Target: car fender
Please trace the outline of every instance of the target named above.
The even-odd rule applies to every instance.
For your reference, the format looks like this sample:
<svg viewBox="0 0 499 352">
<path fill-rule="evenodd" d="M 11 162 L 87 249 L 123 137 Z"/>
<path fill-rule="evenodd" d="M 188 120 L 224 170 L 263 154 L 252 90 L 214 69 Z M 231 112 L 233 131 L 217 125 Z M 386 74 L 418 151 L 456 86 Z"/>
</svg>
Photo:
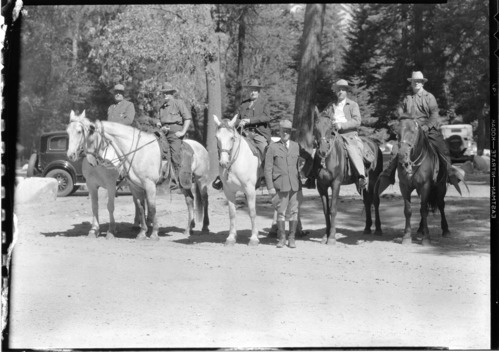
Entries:
<svg viewBox="0 0 499 352">
<path fill-rule="evenodd" d="M 45 177 L 47 173 L 54 169 L 58 169 L 56 168 L 67 170 L 65 171 L 69 172 L 73 180 L 73 183 L 76 183 L 77 180 L 76 175 L 76 171 L 74 167 L 69 162 L 65 161 L 56 161 L 48 164 L 45 168 L 43 173 L 43 177 Z"/>
</svg>

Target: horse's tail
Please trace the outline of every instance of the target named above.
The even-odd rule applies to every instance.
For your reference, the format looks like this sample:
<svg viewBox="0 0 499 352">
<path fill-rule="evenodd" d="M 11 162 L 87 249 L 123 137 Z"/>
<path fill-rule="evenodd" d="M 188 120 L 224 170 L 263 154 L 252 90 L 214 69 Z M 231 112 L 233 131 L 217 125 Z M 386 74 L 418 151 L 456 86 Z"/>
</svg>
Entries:
<svg viewBox="0 0 499 352">
<path fill-rule="evenodd" d="M 194 201 L 195 213 L 195 219 L 197 223 L 202 223 L 203 219 L 204 211 L 204 205 L 202 193 L 200 187 L 199 181 L 197 180 L 193 183 L 195 183 Z"/>
</svg>

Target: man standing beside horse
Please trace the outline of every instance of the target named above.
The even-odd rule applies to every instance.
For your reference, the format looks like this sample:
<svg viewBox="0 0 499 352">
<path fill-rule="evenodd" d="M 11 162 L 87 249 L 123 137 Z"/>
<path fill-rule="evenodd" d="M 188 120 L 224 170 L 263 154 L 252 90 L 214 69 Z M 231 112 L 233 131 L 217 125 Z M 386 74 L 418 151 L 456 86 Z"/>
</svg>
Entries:
<svg viewBox="0 0 499 352">
<path fill-rule="evenodd" d="M 264 172 L 267 187 L 270 194 L 274 197 L 273 202 L 277 215 L 278 239 L 277 248 L 283 248 L 286 242 L 285 223 L 287 209 L 289 212 L 289 226 L 288 245 L 291 249 L 296 247 L 295 240 L 295 236 L 298 223 L 299 199 L 298 199 L 301 188 L 301 183 L 299 171 L 299 157 L 308 158 L 308 153 L 301 148 L 298 143 L 290 140 L 290 135 L 293 130 L 291 121 L 287 120 L 281 120 L 280 125 L 280 134 L 281 140 L 270 144 L 266 154 L 266 160 Z"/>
<path fill-rule="evenodd" d="M 249 134 L 251 139 L 259 151 L 263 163 L 266 148 L 269 144 L 271 139 L 271 131 L 269 125 L 271 119 L 270 116 L 269 105 L 266 98 L 260 93 L 262 87 L 258 80 L 254 79 L 251 83 L 245 86 L 245 87 L 250 89 L 250 97 L 242 102 L 237 112 L 239 119 L 239 127 L 245 127 L 245 131 Z M 223 186 L 221 179 L 217 177 L 211 186 L 219 191 Z"/>
<path fill-rule="evenodd" d="M 185 104 L 182 100 L 174 98 L 174 95 L 177 91 L 170 82 L 165 82 L 160 90 L 164 97 L 164 102 L 159 109 L 158 115 L 155 119 L 157 128 L 160 128 L 165 135 L 168 142 L 171 162 L 176 178 L 184 188 L 190 188 L 190 162 L 185 162 L 186 169 L 185 177 L 180 177 L 185 173 L 181 171 L 182 161 L 182 141 L 191 123 L 191 115 Z"/>
<path fill-rule="evenodd" d="M 413 94 L 406 96 L 399 111 L 400 116 L 408 116 L 415 119 L 420 123 L 422 128 L 430 142 L 435 148 L 439 156 L 440 161 L 445 165 L 448 174 L 453 184 L 457 184 L 461 178 L 453 169 L 451 165 L 449 152 L 439 128 L 439 109 L 434 95 L 424 89 L 424 84 L 428 81 L 419 70 L 412 73 L 412 77 L 407 79 L 411 84 Z M 398 156 L 395 154 L 387 167 L 379 176 L 379 189 L 378 193 L 381 194 L 389 185 L 395 183 L 395 172 L 397 168 Z"/>
</svg>

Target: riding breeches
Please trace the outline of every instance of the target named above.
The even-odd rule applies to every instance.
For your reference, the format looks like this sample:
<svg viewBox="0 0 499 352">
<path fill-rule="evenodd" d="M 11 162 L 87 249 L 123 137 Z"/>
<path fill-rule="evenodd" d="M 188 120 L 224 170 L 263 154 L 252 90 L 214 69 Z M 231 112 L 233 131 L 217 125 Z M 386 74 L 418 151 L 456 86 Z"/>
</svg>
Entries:
<svg viewBox="0 0 499 352">
<path fill-rule="evenodd" d="M 350 132 L 352 133 L 341 134 L 348 154 L 358 176 L 365 176 L 365 169 L 363 159 L 363 145 L 362 141 L 358 136 L 356 132 Z"/>
<path fill-rule="evenodd" d="M 272 202 L 274 208 L 277 212 L 277 221 L 286 221 L 286 213 L 288 212 L 290 221 L 294 221 L 298 220 L 299 199 L 298 199 L 300 191 L 292 191 L 284 192 L 277 191 L 276 195 L 273 197 Z"/>
<path fill-rule="evenodd" d="M 182 158 L 181 153 L 182 139 L 176 136 L 175 135 L 174 133 L 170 132 L 166 137 L 168 141 L 170 148 L 170 153 L 171 157 L 172 165 L 175 170 L 178 170 L 180 167 Z"/>
</svg>

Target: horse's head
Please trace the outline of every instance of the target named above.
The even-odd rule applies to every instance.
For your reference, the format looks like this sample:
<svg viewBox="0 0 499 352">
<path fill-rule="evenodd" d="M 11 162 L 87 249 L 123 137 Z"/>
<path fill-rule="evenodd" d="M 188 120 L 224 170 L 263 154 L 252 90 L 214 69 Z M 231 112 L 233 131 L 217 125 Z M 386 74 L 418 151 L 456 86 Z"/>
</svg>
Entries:
<svg viewBox="0 0 499 352">
<path fill-rule="evenodd" d="M 398 142 L 398 159 L 399 161 L 405 169 L 409 169 L 411 166 L 411 154 L 413 150 L 417 143 L 418 137 L 420 132 L 422 132 L 419 124 L 416 119 L 408 118 L 404 118 L 399 121 L 397 128 Z"/>
<path fill-rule="evenodd" d="M 82 152 L 88 150 L 89 145 L 93 144 L 95 139 L 94 133 L 95 129 L 95 124 L 85 117 L 85 110 L 81 115 L 77 115 L 71 110 L 70 117 L 70 121 L 66 130 L 68 134 L 69 138 L 68 148 L 67 155 L 72 161 L 76 161 L 79 157 Z"/>
<path fill-rule="evenodd" d="M 331 119 L 327 117 L 321 116 L 316 120 L 315 127 L 315 137 L 318 142 L 317 151 L 319 157 L 323 158 L 327 156 L 330 152 L 332 148 L 332 142 L 331 138 L 334 132 L 335 133 L 333 125 Z"/>
<path fill-rule="evenodd" d="M 237 119 L 237 113 L 231 120 L 227 119 L 220 120 L 215 114 L 214 116 L 214 120 L 217 126 L 216 137 L 217 141 L 217 145 L 219 153 L 219 165 L 225 168 L 229 165 L 230 159 L 231 151 L 237 138 L 239 136 L 235 126 Z"/>
</svg>

